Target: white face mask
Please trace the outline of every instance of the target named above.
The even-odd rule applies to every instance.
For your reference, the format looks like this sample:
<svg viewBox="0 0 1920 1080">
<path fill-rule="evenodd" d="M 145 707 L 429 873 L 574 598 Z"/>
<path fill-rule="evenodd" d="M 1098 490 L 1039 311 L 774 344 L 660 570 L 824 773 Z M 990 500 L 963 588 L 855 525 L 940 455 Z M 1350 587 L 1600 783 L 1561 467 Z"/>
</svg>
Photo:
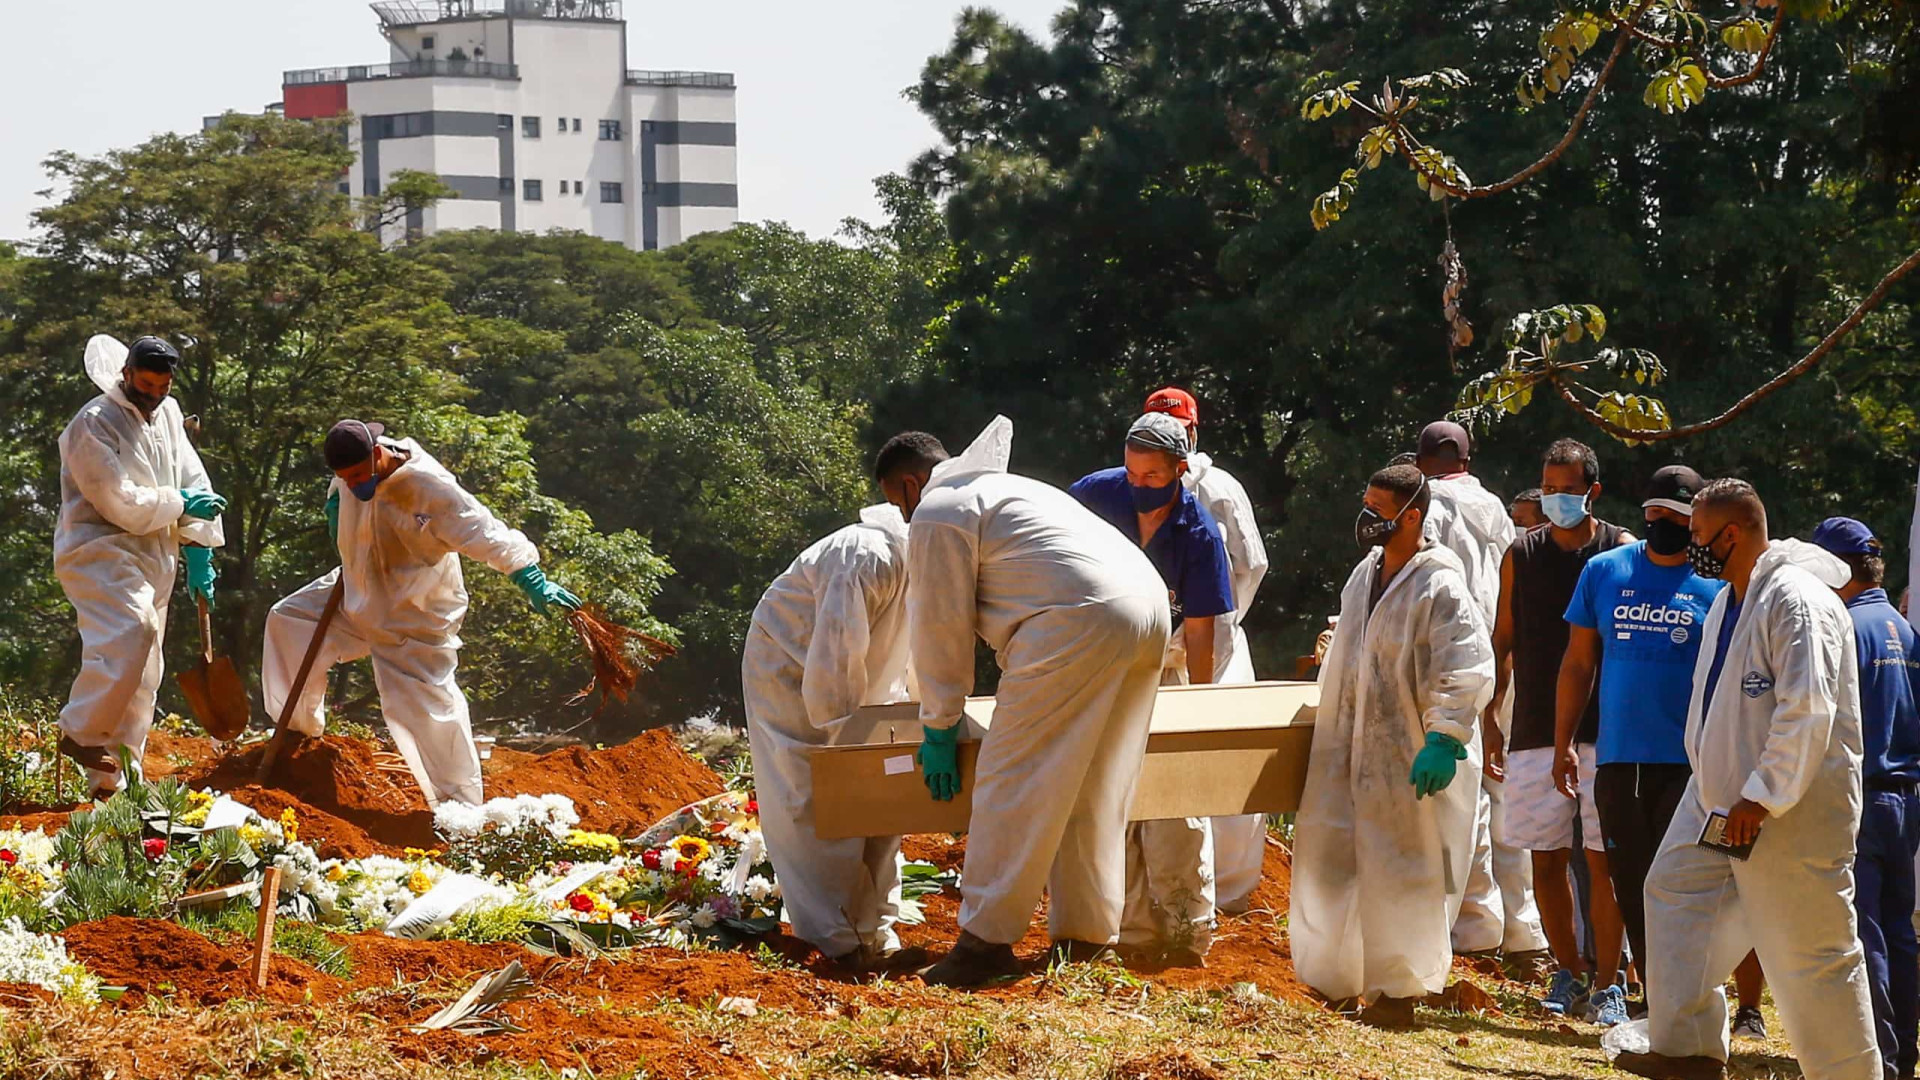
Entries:
<svg viewBox="0 0 1920 1080">
<path fill-rule="evenodd" d="M 1542 512 L 1554 526 L 1564 529 L 1573 529 L 1588 517 L 1587 494 L 1544 494 L 1541 499 Z"/>
</svg>

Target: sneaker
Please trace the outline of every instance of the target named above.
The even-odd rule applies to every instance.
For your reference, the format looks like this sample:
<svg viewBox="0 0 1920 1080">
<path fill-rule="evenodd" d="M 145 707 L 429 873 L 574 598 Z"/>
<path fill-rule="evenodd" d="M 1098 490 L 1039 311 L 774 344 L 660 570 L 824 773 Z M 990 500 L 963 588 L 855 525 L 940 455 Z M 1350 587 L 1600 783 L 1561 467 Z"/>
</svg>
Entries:
<svg viewBox="0 0 1920 1080">
<path fill-rule="evenodd" d="M 1612 1027 L 1629 1021 L 1624 991 L 1618 984 L 1595 991 L 1589 998 L 1586 1017 L 1589 1022 L 1605 1027 Z"/>
<path fill-rule="evenodd" d="M 1546 996 L 1540 1002 L 1543 1008 L 1556 1015 L 1575 1015 L 1577 1010 L 1584 1005 L 1589 995 L 1588 980 L 1562 967 L 1554 973 Z"/>
<path fill-rule="evenodd" d="M 1738 1009 L 1733 1020 L 1732 1031 L 1733 1037 L 1747 1039 L 1765 1041 L 1768 1037 L 1765 1021 L 1759 1009 L 1754 1007 L 1743 1007 Z"/>
</svg>

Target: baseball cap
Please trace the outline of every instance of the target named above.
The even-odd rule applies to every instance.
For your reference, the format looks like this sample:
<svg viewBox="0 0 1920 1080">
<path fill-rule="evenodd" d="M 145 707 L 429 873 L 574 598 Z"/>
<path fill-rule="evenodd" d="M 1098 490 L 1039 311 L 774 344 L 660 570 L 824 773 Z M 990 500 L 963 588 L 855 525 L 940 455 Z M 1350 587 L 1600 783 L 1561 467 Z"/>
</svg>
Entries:
<svg viewBox="0 0 1920 1080">
<path fill-rule="evenodd" d="M 1190 454 L 1185 429 L 1181 422 L 1169 413 L 1159 412 L 1148 412 L 1137 419 L 1130 428 L 1126 440 L 1127 445 L 1170 453 L 1183 460 Z"/>
<path fill-rule="evenodd" d="M 1184 423 L 1191 424 L 1197 423 L 1197 403 L 1192 394 L 1183 389 L 1171 386 L 1156 391 L 1148 396 L 1144 409 L 1145 413 L 1162 413 L 1170 415 Z"/>
<path fill-rule="evenodd" d="M 1814 531 L 1811 538 L 1812 543 L 1837 556 L 1864 554 L 1878 554 L 1881 550 L 1881 545 L 1866 525 L 1855 519 L 1844 517 L 1832 517 L 1823 521 Z"/>
<path fill-rule="evenodd" d="M 163 339 L 153 336 L 143 336 L 132 343 L 128 350 L 127 364 L 142 370 L 172 375 L 181 363 L 181 356 L 175 347 Z"/>
<path fill-rule="evenodd" d="M 1417 441 L 1417 456 L 1424 457 L 1435 455 L 1450 447 L 1457 458 L 1465 460 L 1470 457 L 1471 444 L 1468 432 L 1458 423 L 1443 420 L 1431 423 L 1422 429 Z"/>
<path fill-rule="evenodd" d="M 1691 517 L 1691 505 L 1695 494 L 1705 485 L 1705 481 L 1695 470 L 1683 465 L 1669 465 L 1661 468 L 1654 473 L 1647 487 L 1642 507 L 1660 507 Z"/>
<path fill-rule="evenodd" d="M 386 431 L 381 423 L 367 423 L 352 419 L 338 421 L 329 431 L 323 445 L 323 457 L 328 468 L 336 471 L 352 467 L 368 459 L 371 455 L 377 438 Z"/>
</svg>

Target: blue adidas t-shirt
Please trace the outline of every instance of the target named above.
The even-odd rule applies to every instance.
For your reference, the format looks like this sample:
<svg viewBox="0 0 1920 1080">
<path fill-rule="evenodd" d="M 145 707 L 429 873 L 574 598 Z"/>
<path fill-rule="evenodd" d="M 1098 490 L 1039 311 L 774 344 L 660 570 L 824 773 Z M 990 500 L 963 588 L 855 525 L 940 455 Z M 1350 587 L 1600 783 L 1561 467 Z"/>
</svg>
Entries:
<svg viewBox="0 0 1920 1080">
<path fill-rule="evenodd" d="M 1648 559 L 1644 540 L 1594 556 L 1584 568 L 1565 616 L 1568 623 L 1597 631 L 1601 636 L 1600 721 L 1596 750 L 1598 763 L 1686 764 L 1684 738 L 1693 674 L 1707 614 L 1724 582 L 1700 577 L 1686 562 L 1676 567 L 1662 567 Z"/>
</svg>

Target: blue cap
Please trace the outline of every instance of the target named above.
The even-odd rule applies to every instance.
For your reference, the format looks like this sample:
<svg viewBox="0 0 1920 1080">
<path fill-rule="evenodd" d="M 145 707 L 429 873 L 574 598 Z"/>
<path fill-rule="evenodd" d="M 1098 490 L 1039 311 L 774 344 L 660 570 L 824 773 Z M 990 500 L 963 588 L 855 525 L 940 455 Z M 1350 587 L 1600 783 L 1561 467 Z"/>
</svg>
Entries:
<svg viewBox="0 0 1920 1080">
<path fill-rule="evenodd" d="M 1837 556 L 1865 554 L 1878 554 L 1881 550 L 1881 545 L 1866 525 L 1855 519 L 1844 517 L 1831 517 L 1822 522 L 1814 531 L 1811 538 L 1812 543 Z"/>
</svg>

